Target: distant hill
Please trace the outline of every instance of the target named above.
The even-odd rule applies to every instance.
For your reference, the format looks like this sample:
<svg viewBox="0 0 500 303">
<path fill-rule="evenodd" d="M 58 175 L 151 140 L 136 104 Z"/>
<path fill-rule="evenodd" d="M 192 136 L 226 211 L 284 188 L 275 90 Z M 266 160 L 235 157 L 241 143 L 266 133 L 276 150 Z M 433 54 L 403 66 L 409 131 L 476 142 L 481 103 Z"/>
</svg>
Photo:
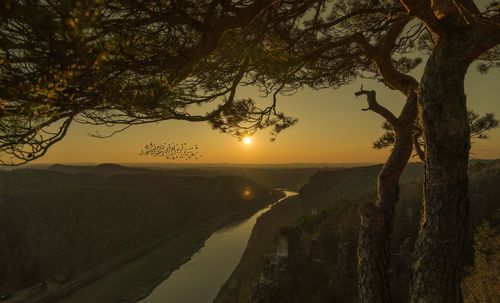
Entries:
<svg viewBox="0 0 500 303">
<path fill-rule="evenodd" d="M 220 175 L 243 176 L 261 184 L 269 188 L 280 188 L 284 189 L 297 190 L 308 181 L 309 177 L 322 168 L 315 167 L 304 168 L 284 167 L 280 168 L 264 167 L 260 168 L 254 167 L 212 167 L 210 168 L 188 168 L 172 170 L 168 170 L 168 174 L 214 176 Z"/>
<path fill-rule="evenodd" d="M 55 164 L 47 168 L 47 170 L 61 172 L 69 174 L 94 174 L 104 176 L 109 176 L 121 174 L 144 174 L 153 172 L 153 170 L 148 169 L 128 167 L 116 164 L 108 163 L 104 164 L 100 164 L 96 166 L 85 166 L 71 165 Z"/>
<path fill-rule="evenodd" d="M 202 176 L 213 177 L 222 175 L 229 176 L 241 176 L 246 177 L 269 188 L 284 188 L 293 190 L 297 190 L 308 181 L 309 177 L 322 168 L 320 167 L 277 166 L 264 167 L 244 166 L 238 166 L 232 167 L 228 166 L 188 167 L 178 166 L 166 168 L 162 167 L 146 168 L 125 166 L 117 164 L 100 164 L 96 166 L 84 165 L 71 165 L 55 164 L 48 167 L 47 170 L 61 172 L 69 174 L 92 174 L 104 176 L 109 176 L 123 174 L 158 174 L 174 176 Z"/>
</svg>

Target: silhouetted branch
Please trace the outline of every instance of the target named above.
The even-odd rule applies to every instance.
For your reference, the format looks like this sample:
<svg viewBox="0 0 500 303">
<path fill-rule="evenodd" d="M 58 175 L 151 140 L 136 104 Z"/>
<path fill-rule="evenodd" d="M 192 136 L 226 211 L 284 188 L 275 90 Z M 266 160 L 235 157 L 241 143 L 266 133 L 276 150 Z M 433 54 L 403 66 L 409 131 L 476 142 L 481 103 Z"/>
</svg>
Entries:
<svg viewBox="0 0 500 303">
<path fill-rule="evenodd" d="M 368 107 L 361 110 L 366 111 L 370 110 L 376 113 L 377 113 L 383 117 L 390 123 L 393 125 L 397 125 L 398 120 L 394 114 L 386 108 L 380 105 L 376 100 L 376 92 L 373 90 L 369 91 L 365 90 L 361 87 L 361 89 L 355 93 L 356 98 L 357 97 L 361 95 L 366 95 L 367 97 Z"/>
</svg>

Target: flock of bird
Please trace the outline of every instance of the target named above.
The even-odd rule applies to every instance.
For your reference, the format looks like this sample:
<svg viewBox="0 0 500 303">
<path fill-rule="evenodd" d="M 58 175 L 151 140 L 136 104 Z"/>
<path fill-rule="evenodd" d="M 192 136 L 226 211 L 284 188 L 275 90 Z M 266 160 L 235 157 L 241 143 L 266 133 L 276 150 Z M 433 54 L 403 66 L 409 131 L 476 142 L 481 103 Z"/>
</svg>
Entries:
<svg viewBox="0 0 500 303">
<path fill-rule="evenodd" d="M 186 143 L 168 143 L 156 144 L 152 142 L 145 145 L 144 149 L 140 151 L 139 156 L 146 156 L 163 157 L 169 160 L 197 160 L 203 156 L 200 152 L 197 144 L 193 145 L 190 145 Z"/>
</svg>

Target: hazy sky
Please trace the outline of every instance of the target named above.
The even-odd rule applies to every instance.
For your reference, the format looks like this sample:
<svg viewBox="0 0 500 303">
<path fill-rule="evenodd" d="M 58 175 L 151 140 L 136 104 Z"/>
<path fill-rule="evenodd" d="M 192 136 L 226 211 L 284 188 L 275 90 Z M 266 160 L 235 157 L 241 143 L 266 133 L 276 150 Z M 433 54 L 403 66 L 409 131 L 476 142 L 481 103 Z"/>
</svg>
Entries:
<svg viewBox="0 0 500 303">
<path fill-rule="evenodd" d="M 110 131 L 106 129 L 73 124 L 64 141 L 57 144 L 42 158 L 34 163 L 107 162 L 167 162 L 186 163 L 185 160 L 169 161 L 159 158 L 139 156 L 139 152 L 148 142 L 161 143 L 179 143 L 198 144 L 204 157 L 200 160 L 187 162 L 198 163 L 285 163 L 298 162 L 363 163 L 384 162 L 388 154 L 388 150 L 372 150 L 372 143 L 382 132 L 380 128 L 383 119 L 373 112 L 366 112 L 359 110 L 367 105 L 364 96 L 357 99 L 353 94 L 363 84 L 365 89 L 375 89 L 380 103 L 398 113 L 404 101 L 404 97 L 400 93 L 390 90 L 372 80 L 363 80 L 337 90 L 329 89 L 318 91 L 305 89 L 292 96 L 279 98 L 279 110 L 300 119 L 296 125 L 280 134 L 276 142 L 270 142 L 269 130 L 262 130 L 253 137 L 253 143 L 245 146 L 235 138 L 215 131 L 206 123 L 195 123 L 172 121 L 133 127 L 124 132 L 107 139 L 90 138 L 86 133 L 97 130 L 104 134 Z M 494 70 L 486 75 L 478 74 L 472 66 L 466 78 L 466 91 L 469 107 L 478 113 L 493 112 L 500 116 L 500 70 Z M 473 145 L 471 158 L 500 158 L 500 130 L 491 131 L 491 139 L 477 141 Z M 241 88 L 239 97 L 257 97 L 257 93 L 249 88 Z"/>
</svg>

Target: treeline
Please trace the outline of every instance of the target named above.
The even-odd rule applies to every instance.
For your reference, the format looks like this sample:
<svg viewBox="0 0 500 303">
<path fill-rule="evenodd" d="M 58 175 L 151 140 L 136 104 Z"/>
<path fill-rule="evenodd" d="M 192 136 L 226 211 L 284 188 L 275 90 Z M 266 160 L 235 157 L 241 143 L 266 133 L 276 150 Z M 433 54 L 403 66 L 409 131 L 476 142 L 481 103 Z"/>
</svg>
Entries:
<svg viewBox="0 0 500 303">
<path fill-rule="evenodd" d="M 220 215 L 258 209 L 271 202 L 271 191 L 243 177 L 179 177 L 156 174 L 115 175 L 107 177 L 89 174 L 72 174 L 43 170 L 18 170 L 10 172 L 0 172 L 0 290 L 10 292 L 45 281 L 61 283 L 80 273 L 128 251 L 207 219 Z M 242 195 L 245 190 L 251 190 L 251 199 Z"/>
</svg>

